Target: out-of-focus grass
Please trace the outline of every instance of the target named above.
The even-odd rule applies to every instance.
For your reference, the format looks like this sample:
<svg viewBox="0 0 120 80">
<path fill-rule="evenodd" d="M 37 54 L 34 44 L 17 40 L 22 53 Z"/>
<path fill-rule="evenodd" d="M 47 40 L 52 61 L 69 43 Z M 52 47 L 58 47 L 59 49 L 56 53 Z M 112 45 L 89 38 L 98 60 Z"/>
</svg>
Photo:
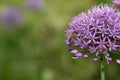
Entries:
<svg viewBox="0 0 120 80">
<path fill-rule="evenodd" d="M 14 5 L 20 9 L 23 15 L 23 20 L 24 18 L 23 25 L 22 23 L 19 27 L 13 28 L 9 28 L 7 29 L 2 26 L 0 28 L 0 80 L 100 80 L 99 73 L 99 63 L 94 63 L 91 59 L 85 60 L 81 58 L 82 59 L 75 60 L 71 59 L 72 55 L 66 50 L 68 49 L 64 44 L 65 37 L 64 39 L 65 29 L 67 28 L 69 21 L 70 23 L 71 18 L 77 15 L 83 11 L 86 11 L 91 8 L 91 7 L 100 3 L 103 1 L 106 2 L 103 0 L 46 0 L 44 9 L 41 11 L 30 11 L 24 8 L 23 6 L 24 0 L 1 0 L 0 2 L 0 6 L 1 8 L 7 5 Z M 106 79 L 111 80 L 119 80 L 119 73 L 120 69 L 117 65 L 113 63 L 114 64 L 106 65 L 107 75 Z"/>
</svg>

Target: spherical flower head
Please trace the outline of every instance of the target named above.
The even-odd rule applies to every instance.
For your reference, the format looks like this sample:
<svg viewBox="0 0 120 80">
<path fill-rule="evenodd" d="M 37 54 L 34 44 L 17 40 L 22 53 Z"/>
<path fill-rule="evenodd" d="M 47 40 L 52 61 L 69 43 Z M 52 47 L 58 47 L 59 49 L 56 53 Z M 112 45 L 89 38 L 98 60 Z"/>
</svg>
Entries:
<svg viewBox="0 0 120 80">
<path fill-rule="evenodd" d="M 113 3 L 119 7 L 120 7 L 120 0 L 113 0 Z"/>
<path fill-rule="evenodd" d="M 20 11 L 18 10 L 20 9 L 16 9 L 18 8 L 11 6 L 7 6 L 9 7 L 5 7 L 1 13 L 2 13 L 1 16 L 1 24 L 4 26 L 15 26 L 21 23 L 22 17 L 22 15 Z"/>
<path fill-rule="evenodd" d="M 26 0 L 25 5 L 26 8 L 32 10 L 42 10 L 44 6 L 43 0 Z"/>
<path fill-rule="evenodd" d="M 120 52 L 120 13 L 117 9 L 112 6 L 110 6 L 106 4 L 104 6 L 103 4 L 98 6 L 92 8 L 92 9 L 87 12 L 79 14 L 79 15 L 74 17 L 69 24 L 69 26 L 67 30 L 66 31 L 66 36 L 65 34 L 66 39 L 65 42 L 67 46 L 74 46 L 79 47 L 79 51 L 78 49 L 70 49 L 70 52 L 74 53 L 74 57 L 77 58 L 82 56 L 77 56 L 79 53 L 80 51 L 81 55 L 84 54 L 83 57 L 88 59 L 89 55 L 95 55 L 94 61 L 98 61 L 101 57 L 104 57 L 108 63 L 112 61 L 114 57 L 113 57 L 110 55 L 114 53 L 110 53 L 115 51 Z M 116 62 L 119 63 L 119 59 L 116 59 Z"/>
</svg>

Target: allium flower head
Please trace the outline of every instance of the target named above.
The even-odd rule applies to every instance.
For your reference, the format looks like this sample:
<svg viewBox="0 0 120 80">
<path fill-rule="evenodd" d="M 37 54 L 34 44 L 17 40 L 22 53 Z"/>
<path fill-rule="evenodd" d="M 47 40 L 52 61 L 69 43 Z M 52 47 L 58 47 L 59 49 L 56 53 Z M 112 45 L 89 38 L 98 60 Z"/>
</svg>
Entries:
<svg viewBox="0 0 120 80">
<path fill-rule="evenodd" d="M 26 0 L 25 5 L 25 7 L 31 10 L 39 10 L 43 9 L 44 5 L 43 0 Z"/>
<path fill-rule="evenodd" d="M 113 0 L 114 4 L 115 4 L 120 7 L 120 0 Z"/>
<path fill-rule="evenodd" d="M 13 26 L 17 25 L 21 23 L 22 17 L 21 13 L 16 7 L 12 7 L 11 6 L 4 8 L 1 15 L 1 23 L 5 26 Z"/>
<path fill-rule="evenodd" d="M 104 5 L 101 5 L 94 7 L 90 10 L 88 12 L 82 13 L 77 16 L 75 16 L 69 24 L 69 26 L 67 30 L 66 31 L 66 40 L 65 42 L 67 46 L 75 46 L 79 47 L 79 51 L 78 49 L 70 49 L 69 51 L 73 53 L 74 55 L 74 57 L 72 58 L 76 59 L 82 56 L 85 58 L 87 58 L 91 55 L 94 55 L 94 61 L 98 61 L 100 58 L 100 56 L 104 57 L 105 59 L 108 63 L 112 61 L 114 58 L 114 57 L 110 55 L 113 54 L 112 52 L 120 52 L 120 13 L 117 9 L 112 6 Z M 118 63 L 120 64 L 120 62 L 119 58 L 114 60 Z M 117 53 L 113 53 L 115 54 Z"/>
</svg>

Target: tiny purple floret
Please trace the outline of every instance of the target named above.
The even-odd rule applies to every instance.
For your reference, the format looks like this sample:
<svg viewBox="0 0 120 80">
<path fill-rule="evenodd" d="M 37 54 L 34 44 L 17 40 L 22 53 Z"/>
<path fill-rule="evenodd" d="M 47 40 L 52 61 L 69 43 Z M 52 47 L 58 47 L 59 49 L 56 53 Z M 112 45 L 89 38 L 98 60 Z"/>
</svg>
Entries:
<svg viewBox="0 0 120 80">
<path fill-rule="evenodd" d="M 86 59 L 88 58 L 88 55 L 86 54 L 82 56 Z"/>
<path fill-rule="evenodd" d="M 117 63 L 120 64 L 120 60 L 116 60 Z"/>
<path fill-rule="evenodd" d="M 78 50 L 73 49 L 69 49 L 70 52 L 76 54 L 78 53 Z"/>
<path fill-rule="evenodd" d="M 76 55 L 76 56 L 81 57 L 82 55 L 81 51 L 80 53 L 79 51 Z"/>
<path fill-rule="evenodd" d="M 112 60 L 112 58 L 109 57 L 108 60 L 110 63 Z"/>
<path fill-rule="evenodd" d="M 95 58 L 93 59 L 95 63 L 96 62 L 98 61 L 98 58 Z"/>
</svg>

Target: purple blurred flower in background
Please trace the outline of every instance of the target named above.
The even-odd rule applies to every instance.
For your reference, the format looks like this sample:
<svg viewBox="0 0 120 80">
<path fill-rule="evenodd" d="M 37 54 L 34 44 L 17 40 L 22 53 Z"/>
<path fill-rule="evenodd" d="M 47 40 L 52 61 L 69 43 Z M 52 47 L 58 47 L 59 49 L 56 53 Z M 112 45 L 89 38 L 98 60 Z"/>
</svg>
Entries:
<svg viewBox="0 0 120 80">
<path fill-rule="evenodd" d="M 96 61 L 98 61 L 99 60 L 101 56 L 105 58 L 108 63 L 112 61 L 114 57 L 109 55 L 111 54 L 109 53 L 116 51 L 116 52 L 120 52 L 120 13 L 117 9 L 112 6 L 104 5 L 100 5 L 93 8 L 87 12 L 86 13 L 82 13 L 72 19 L 72 20 L 69 24 L 69 26 L 67 30 L 66 31 L 66 40 L 65 42 L 67 46 L 77 46 L 79 47 L 79 51 L 78 49 L 70 49 L 69 51 L 74 54 L 74 57 L 72 58 L 76 59 L 82 56 L 85 58 L 87 58 L 91 55 L 96 54 L 93 56 L 95 56 L 93 60 Z M 117 59 L 115 59 L 118 64 L 120 64 L 120 61 L 118 57 Z"/>
<path fill-rule="evenodd" d="M 16 26 L 20 24 L 22 19 L 22 15 L 20 11 L 15 7 L 13 7 L 9 6 L 9 7 L 4 8 L 1 15 L 1 24 L 4 26 Z"/>
<path fill-rule="evenodd" d="M 25 7 L 31 10 L 42 10 L 44 6 L 43 0 L 26 0 L 25 5 Z"/>
<path fill-rule="evenodd" d="M 120 0 L 113 0 L 114 4 L 118 6 L 119 8 L 120 6 Z"/>
</svg>

